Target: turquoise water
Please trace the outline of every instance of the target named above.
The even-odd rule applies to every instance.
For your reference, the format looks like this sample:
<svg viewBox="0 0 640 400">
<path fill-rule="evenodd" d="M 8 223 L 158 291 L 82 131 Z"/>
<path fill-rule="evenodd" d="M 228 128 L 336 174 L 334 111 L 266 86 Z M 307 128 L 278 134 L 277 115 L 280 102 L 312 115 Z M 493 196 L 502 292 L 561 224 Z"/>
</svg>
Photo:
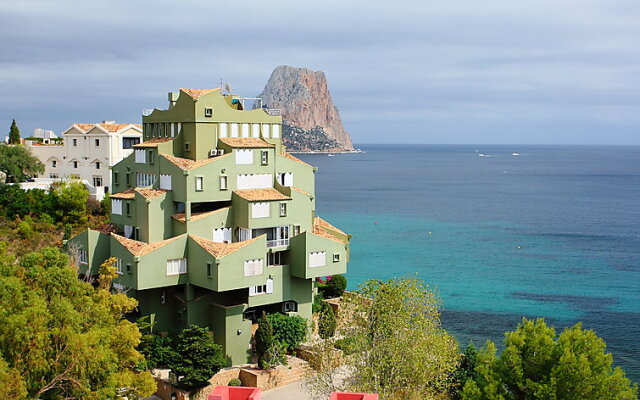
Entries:
<svg viewBox="0 0 640 400">
<path fill-rule="evenodd" d="M 444 305 L 443 323 L 464 345 L 469 339 L 480 345 L 485 339 L 500 340 L 503 331 L 514 329 L 521 318 L 543 316 L 559 328 L 581 321 L 605 339 L 616 360 L 636 382 L 640 376 L 640 288 L 640 148 L 598 147 L 491 147 L 479 151 L 492 157 L 478 157 L 473 146 L 365 146 L 366 154 L 326 156 L 306 155 L 300 158 L 320 167 L 317 176 L 317 206 L 319 214 L 353 235 L 348 277 L 351 289 L 368 279 L 416 274 L 438 290 Z M 511 156 L 515 150 L 522 155 Z"/>
</svg>

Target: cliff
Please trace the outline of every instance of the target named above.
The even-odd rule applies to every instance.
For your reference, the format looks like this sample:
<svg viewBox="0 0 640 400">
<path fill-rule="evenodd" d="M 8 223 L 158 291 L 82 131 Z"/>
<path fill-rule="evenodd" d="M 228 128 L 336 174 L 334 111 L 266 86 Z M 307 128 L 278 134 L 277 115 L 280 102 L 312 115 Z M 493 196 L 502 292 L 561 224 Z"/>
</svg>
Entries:
<svg viewBox="0 0 640 400">
<path fill-rule="evenodd" d="M 263 107 L 281 109 L 283 118 L 283 142 L 290 151 L 325 151 L 352 150 L 353 146 L 351 138 L 344 128 L 337 109 L 334 104 L 329 91 L 325 74 L 321 71 L 313 71 L 308 69 L 288 66 L 278 66 L 273 71 L 263 91 L 258 97 L 263 98 Z"/>
</svg>

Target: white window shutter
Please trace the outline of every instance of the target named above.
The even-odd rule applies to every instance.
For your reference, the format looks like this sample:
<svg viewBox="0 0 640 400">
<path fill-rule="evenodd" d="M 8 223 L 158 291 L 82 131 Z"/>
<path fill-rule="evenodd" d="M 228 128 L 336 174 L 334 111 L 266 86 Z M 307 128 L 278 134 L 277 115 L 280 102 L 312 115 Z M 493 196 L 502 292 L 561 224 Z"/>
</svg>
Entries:
<svg viewBox="0 0 640 400">
<path fill-rule="evenodd" d="M 293 185 L 293 173 L 285 173 L 284 176 L 284 185 L 282 186 L 292 187 Z"/>
<path fill-rule="evenodd" d="M 269 138 L 270 136 L 270 125 L 268 124 L 263 124 L 262 127 L 263 133 L 263 137 L 265 138 Z"/>
<path fill-rule="evenodd" d="M 231 243 L 232 241 L 231 228 L 224 228 L 223 231 L 223 242 L 226 242 Z"/>
<path fill-rule="evenodd" d="M 249 125 L 248 123 L 244 123 L 243 122 L 241 131 L 242 133 L 242 137 L 244 138 L 248 138 L 249 136 Z"/>
<path fill-rule="evenodd" d="M 111 209 L 112 214 L 118 215 L 122 215 L 122 200 L 114 199 L 113 199 L 111 204 L 112 206 L 112 211 Z"/>
<path fill-rule="evenodd" d="M 272 278 L 268 278 L 266 282 L 266 293 L 273 293 L 273 280 Z"/>
<path fill-rule="evenodd" d="M 254 286 L 250 287 L 249 288 L 249 296 L 255 296 L 256 294 L 256 290 Z"/>
<path fill-rule="evenodd" d="M 233 138 L 237 138 L 238 136 L 238 124 L 236 123 L 232 123 L 231 126 L 231 137 Z"/>
<path fill-rule="evenodd" d="M 226 138 L 227 136 L 227 123 L 220 123 L 219 128 L 219 137 L 222 138 Z"/>
<path fill-rule="evenodd" d="M 272 126 L 272 138 L 279 138 L 280 136 L 280 126 L 279 124 L 275 124 L 273 125 Z"/>
<path fill-rule="evenodd" d="M 253 124 L 252 125 L 252 137 L 255 138 L 259 138 L 260 136 L 260 125 L 255 123 Z"/>
</svg>

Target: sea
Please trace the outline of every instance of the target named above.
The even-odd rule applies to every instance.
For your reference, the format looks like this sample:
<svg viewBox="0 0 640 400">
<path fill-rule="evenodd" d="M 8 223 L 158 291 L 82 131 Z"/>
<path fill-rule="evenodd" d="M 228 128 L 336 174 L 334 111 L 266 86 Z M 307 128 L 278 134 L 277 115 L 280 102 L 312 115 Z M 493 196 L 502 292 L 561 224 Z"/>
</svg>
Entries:
<svg viewBox="0 0 640 400">
<path fill-rule="evenodd" d="M 347 276 L 350 290 L 367 280 L 417 275 L 438 292 L 443 304 L 442 323 L 458 340 L 463 349 L 470 340 L 479 348 L 489 339 L 501 345 L 504 331 L 514 330 L 523 318 L 544 317 L 558 332 L 578 322 L 604 339 L 616 365 L 621 366 L 632 380 L 640 383 L 640 146 L 406 145 L 358 145 L 365 152 L 356 154 L 302 154 L 298 157 L 316 167 L 316 206 L 318 215 L 353 235 Z"/>
</svg>

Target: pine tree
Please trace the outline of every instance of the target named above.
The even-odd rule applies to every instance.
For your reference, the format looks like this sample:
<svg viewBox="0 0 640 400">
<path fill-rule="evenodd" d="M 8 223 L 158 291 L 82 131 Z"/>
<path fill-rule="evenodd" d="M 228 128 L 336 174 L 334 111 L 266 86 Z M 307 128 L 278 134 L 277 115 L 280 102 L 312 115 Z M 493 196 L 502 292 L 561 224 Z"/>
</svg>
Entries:
<svg viewBox="0 0 640 400">
<path fill-rule="evenodd" d="M 20 132 L 15 120 L 14 118 L 13 120 L 10 128 L 9 139 L 9 144 L 20 144 L 21 140 L 20 136 Z"/>
<path fill-rule="evenodd" d="M 274 346 L 273 328 L 264 312 L 258 322 L 259 326 L 254 336 L 255 344 L 255 348 L 258 358 L 258 363 L 261 368 L 268 368 L 267 362 L 266 362 L 270 348 Z"/>
</svg>

